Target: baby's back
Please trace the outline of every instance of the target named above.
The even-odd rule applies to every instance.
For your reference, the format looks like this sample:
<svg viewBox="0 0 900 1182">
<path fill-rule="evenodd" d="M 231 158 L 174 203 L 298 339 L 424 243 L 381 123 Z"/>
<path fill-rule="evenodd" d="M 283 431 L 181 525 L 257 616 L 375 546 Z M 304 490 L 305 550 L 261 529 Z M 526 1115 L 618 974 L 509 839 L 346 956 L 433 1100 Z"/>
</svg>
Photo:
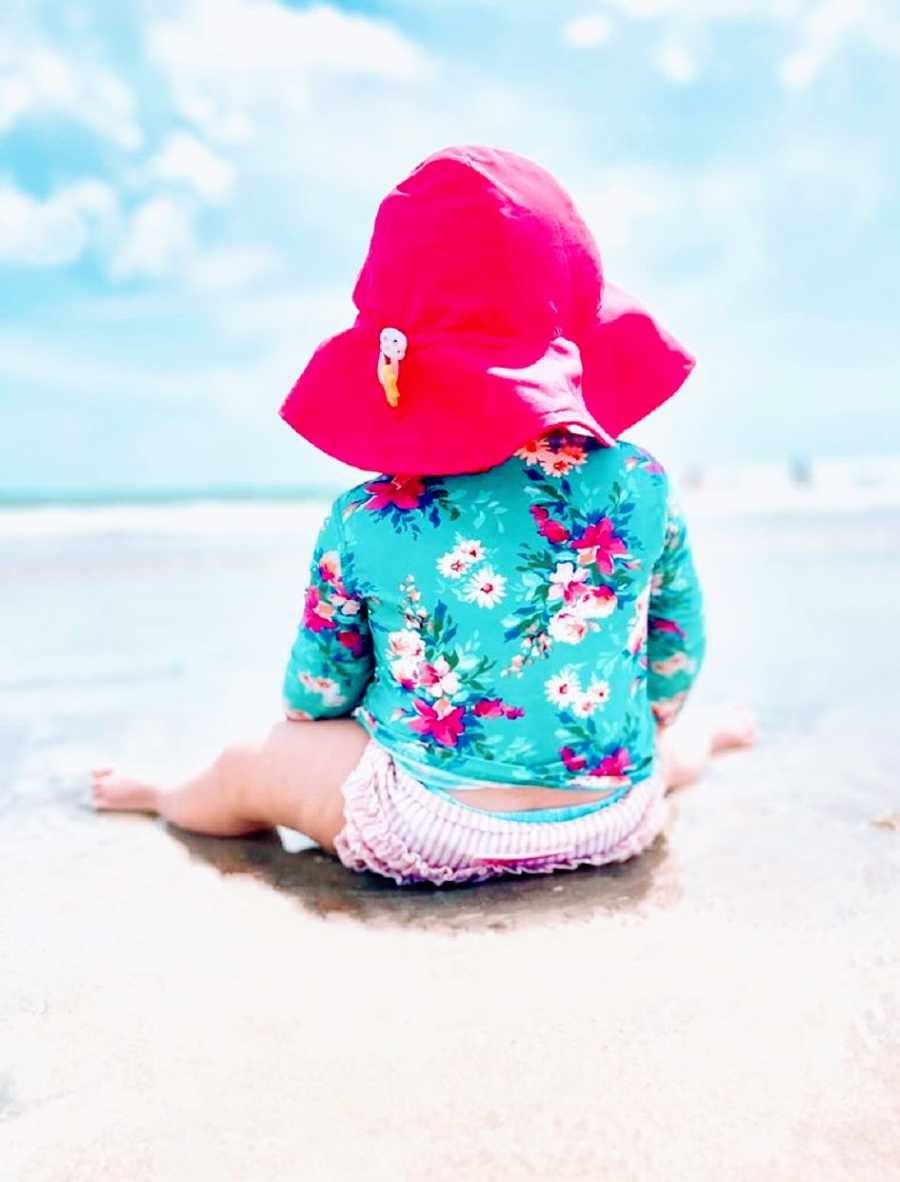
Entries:
<svg viewBox="0 0 900 1182">
<path fill-rule="evenodd" d="M 375 670 L 363 697 L 361 717 L 373 734 L 427 783 L 447 787 L 479 782 L 607 789 L 616 796 L 652 769 L 654 726 L 648 698 L 647 624 L 652 575 L 666 548 L 667 478 L 652 456 L 627 443 L 610 448 L 565 432 L 556 432 L 487 472 L 442 478 L 382 477 L 352 490 L 339 500 L 349 589 L 365 603 Z M 657 590 L 664 593 L 665 571 L 657 571 Z"/>
</svg>

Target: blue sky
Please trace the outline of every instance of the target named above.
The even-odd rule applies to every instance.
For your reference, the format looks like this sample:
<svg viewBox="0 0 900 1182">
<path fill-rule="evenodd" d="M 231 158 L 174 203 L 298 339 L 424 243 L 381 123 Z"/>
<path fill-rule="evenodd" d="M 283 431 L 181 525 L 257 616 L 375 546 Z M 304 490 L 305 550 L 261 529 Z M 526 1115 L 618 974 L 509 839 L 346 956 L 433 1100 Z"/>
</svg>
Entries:
<svg viewBox="0 0 900 1182">
<path fill-rule="evenodd" d="M 318 340 L 350 322 L 349 296 L 380 196 L 426 154 L 453 141 L 507 145 L 543 162 L 570 188 L 596 234 L 609 276 L 641 295 L 699 356 L 698 370 L 679 397 L 634 434 L 675 467 L 715 460 L 882 453 L 900 450 L 897 275 L 900 263 L 900 10 L 892 0 L 602 0 L 584 3 L 483 0 L 309 4 L 261 0 L 11 3 L 0 18 L 0 488 L 73 488 L 336 481 L 346 475 L 292 434 L 277 418 L 277 406 Z"/>
</svg>

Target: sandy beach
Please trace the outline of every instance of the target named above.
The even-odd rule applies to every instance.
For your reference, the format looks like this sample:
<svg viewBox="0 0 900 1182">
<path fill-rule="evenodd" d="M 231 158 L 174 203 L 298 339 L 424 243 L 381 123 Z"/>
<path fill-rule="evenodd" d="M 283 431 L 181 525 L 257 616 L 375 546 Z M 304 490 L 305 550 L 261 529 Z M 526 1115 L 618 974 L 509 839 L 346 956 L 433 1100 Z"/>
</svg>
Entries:
<svg viewBox="0 0 900 1182">
<path fill-rule="evenodd" d="M 614 1179 L 641 1182 L 886 1180 L 900 1177 L 900 803 L 896 750 L 900 509 L 762 511 L 729 518 L 698 508 L 690 518 L 709 600 L 711 649 L 696 705 L 743 698 L 757 707 L 764 735 L 757 751 L 723 758 L 702 784 L 675 797 L 669 831 L 640 859 L 620 867 L 451 890 L 407 889 L 350 874 L 292 834 L 227 841 L 188 837 L 144 818 L 94 815 L 87 803 L 86 768 L 105 758 L 163 774 L 188 769 L 223 741 L 277 719 L 282 665 L 291 640 L 317 510 L 283 505 L 262 529 L 260 511 L 134 516 L 5 529 L 0 547 L 0 809 L 0 1175 L 16 1182 L 253 1182 L 257 1179 Z"/>
</svg>

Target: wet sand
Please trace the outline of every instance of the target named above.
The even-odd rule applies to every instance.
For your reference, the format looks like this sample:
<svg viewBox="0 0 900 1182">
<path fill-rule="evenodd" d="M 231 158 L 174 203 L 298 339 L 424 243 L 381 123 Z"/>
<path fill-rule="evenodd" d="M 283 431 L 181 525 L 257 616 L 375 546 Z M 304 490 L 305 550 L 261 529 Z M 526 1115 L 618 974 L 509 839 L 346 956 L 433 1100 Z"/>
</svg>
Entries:
<svg viewBox="0 0 900 1182">
<path fill-rule="evenodd" d="M 428 1179 L 873 1180 L 900 1178 L 900 840 L 895 747 L 899 640 L 890 627 L 900 583 L 900 518 L 891 514 L 844 521 L 782 518 L 696 523 L 715 641 L 699 699 L 745 696 L 759 707 L 765 735 L 757 752 L 722 758 L 704 783 L 675 797 L 671 827 L 644 857 L 620 867 L 447 890 L 403 890 L 369 876 L 353 876 L 290 833 L 230 842 L 186 836 L 139 817 L 96 817 L 86 804 L 84 769 L 100 754 L 132 762 L 154 752 L 173 764 L 194 758 L 237 724 L 272 714 L 272 663 L 288 640 L 297 552 L 265 540 L 197 545 L 161 537 L 30 544 L 9 560 L 0 600 L 17 678 L 0 680 L 0 966 L 0 1175 L 25 1182 L 82 1180 Z"/>
</svg>

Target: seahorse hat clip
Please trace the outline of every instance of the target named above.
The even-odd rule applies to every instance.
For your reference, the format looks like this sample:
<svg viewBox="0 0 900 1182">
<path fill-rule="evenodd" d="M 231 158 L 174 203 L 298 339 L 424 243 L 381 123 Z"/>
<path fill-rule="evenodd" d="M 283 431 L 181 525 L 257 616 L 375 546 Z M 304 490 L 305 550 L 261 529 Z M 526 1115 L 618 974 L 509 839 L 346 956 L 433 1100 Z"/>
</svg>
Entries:
<svg viewBox="0 0 900 1182">
<path fill-rule="evenodd" d="M 378 378 L 384 389 L 386 400 L 390 406 L 396 408 L 399 404 L 399 363 L 406 356 L 407 339 L 404 333 L 395 328 L 385 327 L 381 332 L 379 338 L 379 354 L 377 370 Z"/>
</svg>

